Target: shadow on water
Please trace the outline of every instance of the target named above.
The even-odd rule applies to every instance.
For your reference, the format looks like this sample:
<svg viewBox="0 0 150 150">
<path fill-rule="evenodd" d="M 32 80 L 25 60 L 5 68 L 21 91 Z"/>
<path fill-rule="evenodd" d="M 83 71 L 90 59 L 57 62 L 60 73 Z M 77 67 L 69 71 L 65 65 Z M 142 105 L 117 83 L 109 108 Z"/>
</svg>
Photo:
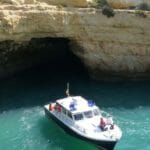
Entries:
<svg viewBox="0 0 150 150">
<path fill-rule="evenodd" d="M 51 64 L 43 64 L 46 66 L 39 66 L 33 69 L 27 70 L 10 78 L 0 81 L 0 106 L 1 110 L 12 109 L 14 109 L 20 107 L 30 107 L 44 104 L 47 102 L 57 98 L 65 96 L 65 89 L 66 83 L 70 80 L 74 80 L 75 77 L 77 81 L 79 77 L 80 78 L 79 80 L 85 80 L 84 78 L 88 78 L 85 76 L 80 77 L 77 75 L 81 73 L 80 72 L 84 73 L 84 71 L 73 69 L 69 69 L 68 67 L 64 68 L 65 67 L 57 65 L 53 66 L 49 69 L 50 65 Z"/>
<path fill-rule="evenodd" d="M 0 105 L 1 111 L 9 109 L 13 109 L 21 107 L 29 107 L 33 106 L 42 105 L 41 106 L 49 101 L 65 96 L 66 83 L 70 81 L 70 90 L 73 95 L 81 95 L 87 98 L 93 99 L 95 101 L 102 107 L 120 107 L 132 109 L 132 108 L 140 106 L 150 106 L 150 81 L 138 81 L 131 82 L 126 81 L 118 82 L 98 82 L 90 80 L 87 75 L 87 72 L 82 70 L 82 66 L 80 69 L 72 66 L 65 67 L 57 65 L 50 67 L 48 63 L 43 66 L 39 66 L 33 69 L 28 70 L 12 77 L 8 79 L 1 81 L 0 88 Z"/>
<path fill-rule="evenodd" d="M 89 85 L 92 87 L 90 94 L 92 95 L 92 98 L 96 99 L 97 102 L 104 107 L 120 107 L 130 109 L 140 106 L 150 106 L 150 81 L 129 81 L 111 82 L 97 82 L 91 81 L 93 82 Z"/>
<path fill-rule="evenodd" d="M 136 81 L 132 82 L 124 81 L 117 82 L 105 81 L 98 82 L 90 80 L 87 72 L 78 58 L 72 54 L 67 45 L 68 41 L 61 39 L 55 39 L 48 38 L 44 39 L 36 39 L 31 40 L 31 44 L 26 48 L 36 48 L 39 52 L 38 56 L 36 56 L 36 59 L 41 59 L 40 54 L 46 59 L 42 64 L 42 62 L 35 67 L 24 71 L 4 80 L 0 80 L 0 105 L 1 111 L 5 110 L 18 108 L 23 107 L 30 107 L 39 105 L 42 106 L 49 101 L 65 96 L 66 83 L 70 81 L 71 94 L 76 95 L 81 95 L 87 98 L 93 99 L 95 101 L 102 107 L 118 107 L 133 108 L 139 106 L 150 106 L 150 81 Z M 43 43 L 48 46 L 44 47 L 45 53 L 43 50 Z M 42 54 L 40 53 L 42 50 Z"/>
</svg>

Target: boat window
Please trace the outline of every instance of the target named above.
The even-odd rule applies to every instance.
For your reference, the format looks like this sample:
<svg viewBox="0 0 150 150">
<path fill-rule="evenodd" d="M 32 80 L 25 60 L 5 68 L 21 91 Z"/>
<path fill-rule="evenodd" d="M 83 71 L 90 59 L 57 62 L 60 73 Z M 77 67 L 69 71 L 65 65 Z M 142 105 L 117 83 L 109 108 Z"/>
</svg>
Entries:
<svg viewBox="0 0 150 150">
<path fill-rule="evenodd" d="M 93 112 L 95 116 L 98 116 L 100 114 L 99 109 L 94 109 Z"/>
<path fill-rule="evenodd" d="M 66 108 L 65 110 L 62 106 L 62 113 L 65 114 L 66 114 Z"/>
<path fill-rule="evenodd" d="M 85 117 L 88 118 L 92 118 L 93 116 L 92 111 L 87 111 L 85 112 L 84 113 Z"/>
<path fill-rule="evenodd" d="M 72 119 L 72 115 L 68 110 L 68 117 Z"/>
<path fill-rule="evenodd" d="M 83 118 L 83 114 L 76 114 L 75 113 L 74 118 L 76 121 L 84 119 Z"/>
</svg>

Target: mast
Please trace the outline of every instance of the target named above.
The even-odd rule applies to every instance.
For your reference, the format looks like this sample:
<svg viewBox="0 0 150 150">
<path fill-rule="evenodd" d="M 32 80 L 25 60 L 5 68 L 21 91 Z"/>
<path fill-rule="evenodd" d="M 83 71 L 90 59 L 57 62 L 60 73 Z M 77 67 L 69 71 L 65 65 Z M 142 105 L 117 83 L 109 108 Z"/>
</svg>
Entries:
<svg viewBox="0 0 150 150">
<path fill-rule="evenodd" d="M 69 88 L 69 83 L 67 83 L 67 84 L 66 94 L 69 98 L 70 94 L 69 91 L 70 93 Z"/>
</svg>

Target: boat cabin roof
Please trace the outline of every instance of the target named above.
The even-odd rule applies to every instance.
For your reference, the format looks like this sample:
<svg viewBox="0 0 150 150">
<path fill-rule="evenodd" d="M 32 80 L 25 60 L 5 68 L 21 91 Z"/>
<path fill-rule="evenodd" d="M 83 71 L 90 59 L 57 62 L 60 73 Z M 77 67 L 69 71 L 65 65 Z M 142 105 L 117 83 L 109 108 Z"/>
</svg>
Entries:
<svg viewBox="0 0 150 150">
<path fill-rule="evenodd" d="M 98 108 L 94 103 L 93 101 L 89 100 L 89 101 L 84 98 L 80 96 L 71 96 L 61 99 L 57 100 L 56 102 L 64 108 L 72 113 L 72 114 L 79 113 L 91 110 Z"/>
</svg>

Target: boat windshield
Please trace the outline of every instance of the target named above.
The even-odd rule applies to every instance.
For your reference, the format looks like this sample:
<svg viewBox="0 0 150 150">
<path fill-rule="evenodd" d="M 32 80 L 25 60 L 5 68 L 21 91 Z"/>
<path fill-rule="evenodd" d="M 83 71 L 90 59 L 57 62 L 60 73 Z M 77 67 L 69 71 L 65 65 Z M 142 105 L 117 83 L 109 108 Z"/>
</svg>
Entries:
<svg viewBox="0 0 150 150">
<path fill-rule="evenodd" d="M 92 111 L 88 111 L 84 112 L 85 119 L 86 118 L 92 118 L 93 116 Z"/>
<path fill-rule="evenodd" d="M 84 119 L 83 118 L 83 114 L 76 114 L 75 113 L 74 118 L 76 121 Z"/>
</svg>

